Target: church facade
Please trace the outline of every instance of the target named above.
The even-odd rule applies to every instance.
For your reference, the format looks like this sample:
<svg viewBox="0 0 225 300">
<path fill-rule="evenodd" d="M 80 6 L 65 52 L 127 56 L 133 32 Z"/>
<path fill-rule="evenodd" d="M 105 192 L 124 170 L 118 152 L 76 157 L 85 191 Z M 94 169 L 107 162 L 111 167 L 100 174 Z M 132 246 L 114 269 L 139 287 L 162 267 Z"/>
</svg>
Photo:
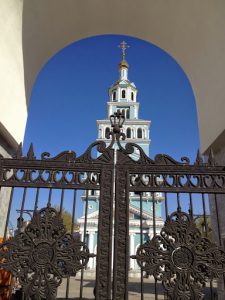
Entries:
<svg viewBox="0 0 225 300">
<path fill-rule="evenodd" d="M 111 140 L 107 139 L 107 134 L 111 129 L 110 116 L 116 112 L 121 112 L 126 117 L 122 130 L 126 135 L 126 140 L 121 142 L 121 146 L 125 146 L 126 142 L 130 142 L 138 144 L 149 157 L 150 135 L 150 129 L 151 121 L 139 119 L 139 103 L 137 99 L 138 91 L 136 85 L 128 79 L 128 72 L 129 66 L 125 57 L 125 51 L 128 46 L 124 41 L 119 45 L 122 50 L 122 60 L 119 65 L 119 78 L 109 89 L 109 100 L 107 103 L 107 118 L 103 120 L 97 120 L 97 140 L 103 140 L 108 146 Z M 85 195 L 82 196 L 83 206 L 83 214 L 78 220 L 81 238 L 83 239 L 86 200 L 88 202 L 87 214 L 86 241 L 91 253 L 97 253 L 98 218 L 99 210 L 99 191 L 88 191 L 88 197 Z M 129 217 L 130 254 L 131 255 L 135 254 L 141 240 L 140 233 L 140 195 L 130 192 Z M 143 243 L 153 237 L 153 219 L 152 215 L 153 211 L 152 197 L 151 193 L 144 193 L 142 197 Z M 154 197 L 156 202 L 155 206 L 156 222 L 156 234 L 160 231 L 163 226 L 164 222 L 161 215 L 161 205 L 163 198 L 161 193 L 155 193 Z M 131 276 L 140 273 L 139 268 L 134 259 L 130 259 L 130 272 Z M 96 262 L 96 258 L 91 258 L 88 264 L 88 269 L 95 270 Z M 132 155 L 133 160 L 137 160 L 139 156 L 139 149 Z"/>
</svg>

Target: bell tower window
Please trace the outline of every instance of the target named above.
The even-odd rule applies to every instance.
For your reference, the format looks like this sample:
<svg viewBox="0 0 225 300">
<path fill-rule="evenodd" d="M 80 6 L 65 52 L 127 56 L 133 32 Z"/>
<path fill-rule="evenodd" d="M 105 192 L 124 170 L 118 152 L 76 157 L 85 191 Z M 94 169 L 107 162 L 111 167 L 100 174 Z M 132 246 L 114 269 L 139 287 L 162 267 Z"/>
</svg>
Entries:
<svg viewBox="0 0 225 300">
<path fill-rule="evenodd" d="M 135 93 L 131 92 L 131 98 L 132 102 L 134 99 L 134 94 Z"/>
<path fill-rule="evenodd" d="M 107 134 L 110 132 L 110 128 L 107 127 L 105 130 L 105 138 L 110 138 L 106 136 L 108 135 Z"/>
<path fill-rule="evenodd" d="M 129 128 L 127 128 L 127 138 L 131 138 L 131 129 Z"/>
<path fill-rule="evenodd" d="M 117 100 L 116 99 L 116 91 L 114 91 L 113 94 L 113 101 Z"/>
<path fill-rule="evenodd" d="M 126 91 L 124 90 L 122 90 L 122 98 L 126 98 Z"/>
<path fill-rule="evenodd" d="M 138 128 L 137 132 L 137 136 L 138 138 L 142 138 L 142 129 L 140 128 Z"/>
</svg>

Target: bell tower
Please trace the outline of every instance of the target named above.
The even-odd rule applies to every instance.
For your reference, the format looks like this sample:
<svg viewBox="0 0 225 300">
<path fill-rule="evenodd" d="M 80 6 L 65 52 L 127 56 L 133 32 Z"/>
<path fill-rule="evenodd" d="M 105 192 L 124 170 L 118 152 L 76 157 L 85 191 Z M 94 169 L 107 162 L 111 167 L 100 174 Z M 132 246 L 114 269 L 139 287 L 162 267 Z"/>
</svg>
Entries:
<svg viewBox="0 0 225 300">
<path fill-rule="evenodd" d="M 109 142 L 106 137 L 109 130 L 110 132 L 110 122 L 109 117 L 116 112 L 121 112 L 125 117 L 125 122 L 122 130 L 126 135 L 126 142 L 121 142 L 121 144 L 128 142 L 133 142 L 138 144 L 144 150 L 147 155 L 149 155 L 149 148 L 150 142 L 149 135 L 150 121 L 139 119 L 139 103 L 137 99 L 138 91 L 135 84 L 129 80 L 128 75 L 129 67 L 128 63 L 126 59 L 126 50 L 130 47 L 127 43 L 123 41 L 118 47 L 122 50 L 122 59 L 119 65 L 119 78 L 109 89 L 109 100 L 107 103 L 107 120 L 97 120 L 98 140 L 104 140 L 108 144 Z"/>
</svg>

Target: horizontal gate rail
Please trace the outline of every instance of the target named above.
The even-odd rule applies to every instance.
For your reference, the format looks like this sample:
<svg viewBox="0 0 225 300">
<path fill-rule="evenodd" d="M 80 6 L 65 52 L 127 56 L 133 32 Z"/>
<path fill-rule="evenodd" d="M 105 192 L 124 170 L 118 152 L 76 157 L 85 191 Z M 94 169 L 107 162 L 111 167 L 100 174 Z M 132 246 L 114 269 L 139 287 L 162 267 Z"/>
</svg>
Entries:
<svg viewBox="0 0 225 300">
<path fill-rule="evenodd" d="M 69 151 L 65 151 L 53 158 L 49 158 L 50 154 L 46 152 L 41 155 L 41 161 L 35 158 L 32 144 L 29 150 L 27 156 L 23 157 L 19 150 L 20 155 L 17 154 L 15 158 L 12 159 L 0 157 L 0 186 L 11 187 L 48 187 L 74 189 L 74 188 L 96 190 L 100 189 L 100 174 L 102 169 L 112 168 L 113 164 L 113 158 L 112 149 L 109 148 L 105 149 L 103 141 L 97 143 L 93 143 L 83 155 L 79 157 L 76 157 L 74 152 Z M 102 155 L 95 159 L 91 157 L 91 149 L 95 147 L 96 145 L 99 146 L 99 150 L 106 149 Z"/>
</svg>

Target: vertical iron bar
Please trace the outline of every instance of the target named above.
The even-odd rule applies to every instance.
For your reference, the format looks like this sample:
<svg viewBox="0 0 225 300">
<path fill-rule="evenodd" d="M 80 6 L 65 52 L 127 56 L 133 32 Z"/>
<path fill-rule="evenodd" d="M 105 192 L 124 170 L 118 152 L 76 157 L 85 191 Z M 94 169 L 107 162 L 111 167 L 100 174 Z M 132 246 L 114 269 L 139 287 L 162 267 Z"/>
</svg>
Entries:
<svg viewBox="0 0 225 300">
<path fill-rule="evenodd" d="M 88 190 L 86 190 L 85 207 L 85 219 L 84 224 L 83 239 L 83 243 L 85 243 L 86 234 L 87 220 L 88 204 Z M 81 275 L 80 290 L 80 300 L 82 300 L 83 294 L 83 280 L 84 270 L 82 267 L 81 271 Z"/>
<path fill-rule="evenodd" d="M 165 199 L 165 214 L 167 220 L 168 214 L 168 205 L 167 192 L 164 193 Z M 167 298 L 168 294 L 169 293 L 165 292 L 167 294 L 164 294 L 164 299 L 165 297 L 166 296 Z"/>
<path fill-rule="evenodd" d="M 71 232 L 72 235 L 74 231 L 75 218 L 76 206 L 76 204 L 77 190 L 75 188 L 74 193 L 73 206 L 72 217 Z"/>
<path fill-rule="evenodd" d="M 219 216 L 218 207 L 217 194 L 214 194 L 215 205 L 216 211 L 216 215 L 217 227 L 219 242 L 220 246 L 222 246 L 222 240 L 221 236 L 220 223 Z"/>
<path fill-rule="evenodd" d="M 140 196 L 140 234 L 141 232 L 140 240 L 140 244 L 143 245 L 143 202 L 142 204 L 143 198 L 143 194 L 141 191 Z M 141 268 L 141 300 L 145 299 L 142 297 L 144 297 L 143 292 L 143 271 Z"/>
<path fill-rule="evenodd" d="M 25 187 L 23 192 L 23 196 L 22 201 L 20 212 L 19 223 L 20 221 L 18 230 L 20 233 L 23 225 L 24 224 L 21 224 L 22 221 L 24 208 L 25 204 L 27 189 L 27 187 Z"/>
<path fill-rule="evenodd" d="M 204 221 L 205 233 L 205 237 L 208 238 L 208 227 L 206 213 L 205 197 L 205 195 L 206 194 L 202 193 L 202 199 L 203 211 Z M 213 289 L 212 280 L 210 280 L 210 294 L 212 300 L 213 298 Z"/>
<path fill-rule="evenodd" d="M 152 193 L 152 197 L 153 209 L 153 232 L 155 237 L 156 233 L 156 227 L 155 216 L 156 218 L 155 213 L 155 195 L 156 194 Z"/>
<path fill-rule="evenodd" d="M 156 219 L 155 206 L 155 194 L 153 191 L 152 195 L 153 209 L 153 231 L 155 237 L 156 234 L 156 224 L 155 217 Z M 156 278 L 154 283 L 155 295 L 155 300 L 158 300 L 158 295 L 157 284 L 157 280 Z"/>
<path fill-rule="evenodd" d="M 192 193 L 189 193 L 189 200 L 190 214 L 190 215 L 193 220 L 193 204 L 192 197 Z"/>
<path fill-rule="evenodd" d="M 38 204 L 39 196 L 40 188 L 37 188 L 36 193 L 35 201 L 34 210 L 34 215 L 36 213 L 38 208 Z"/>
<path fill-rule="evenodd" d="M 165 213 L 167 219 L 168 216 L 168 205 L 167 192 L 164 193 L 165 199 Z"/>
<path fill-rule="evenodd" d="M 129 225 L 130 225 L 129 220 L 129 214 L 130 200 L 129 183 L 129 178 L 127 175 L 126 186 L 126 196 L 125 196 L 128 201 L 127 202 L 126 209 L 127 213 L 126 222 L 127 222 L 126 227 L 127 228 L 126 233 L 127 238 L 126 239 L 126 249 L 129 249 L 130 245 Z M 129 270 L 130 256 L 130 252 L 126 251 L 126 261 L 127 259 L 126 266 L 126 274 L 127 274 L 125 282 L 125 300 L 128 300 L 128 284 Z"/>
<path fill-rule="evenodd" d="M 205 237 L 208 237 L 208 228 L 206 214 L 205 199 L 205 195 L 206 194 L 202 193 L 202 198 L 203 212 L 204 221 L 205 233 Z"/>
<path fill-rule="evenodd" d="M 178 191 L 177 196 L 177 210 L 180 211 L 181 211 L 180 198 L 180 194 Z"/>
<path fill-rule="evenodd" d="M 217 225 L 218 235 L 220 247 L 223 247 L 222 243 L 221 232 L 220 225 L 220 221 L 218 209 L 218 203 L 217 194 L 214 194 L 215 205 L 216 211 L 216 217 Z M 225 288 L 225 275 L 223 272 L 223 280 L 224 290 Z"/>
<path fill-rule="evenodd" d="M 64 197 L 64 189 L 62 189 L 61 192 L 60 206 L 60 212 L 59 210 L 61 216 L 62 214 L 63 209 Z"/>
<path fill-rule="evenodd" d="M 51 205 L 52 192 L 52 188 L 50 188 L 49 191 L 48 201 L 47 206 L 50 207 Z"/>
<path fill-rule="evenodd" d="M 12 202 L 14 191 L 14 187 L 12 187 L 11 190 L 9 204 L 7 214 L 6 222 L 5 226 L 4 235 L 3 241 L 5 241 L 7 233 L 8 223 L 9 225 L 9 220 L 11 209 Z"/>
<path fill-rule="evenodd" d="M 74 193 L 73 203 L 72 216 L 71 231 L 71 235 L 73 235 L 74 229 L 75 218 L 76 204 L 76 192 L 77 192 L 75 188 Z M 67 277 L 66 292 L 66 299 L 68 299 L 69 295 L 70 278 L 71 277 Z M 64 195 L 64 190 L 62 190 L 63 192 L 62 194 Z M 61 207 L 60 205 L 60 209 L 61 211 Z M 61 202 L 62 204 L 62 201 Z"/>
</svg>

